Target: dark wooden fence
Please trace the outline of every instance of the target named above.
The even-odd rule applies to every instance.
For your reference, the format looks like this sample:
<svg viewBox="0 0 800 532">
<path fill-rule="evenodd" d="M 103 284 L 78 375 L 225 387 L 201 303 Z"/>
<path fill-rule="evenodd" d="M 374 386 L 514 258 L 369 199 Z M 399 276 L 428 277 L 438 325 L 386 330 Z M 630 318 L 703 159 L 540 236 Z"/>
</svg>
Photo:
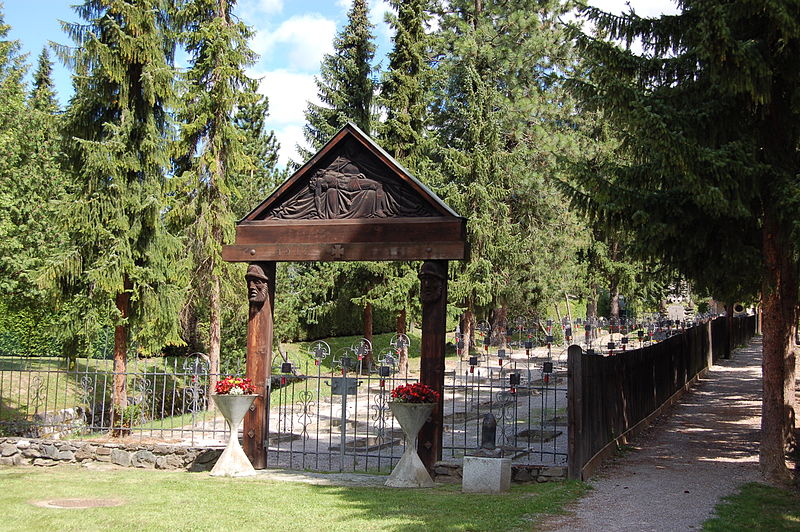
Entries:
<svg viewBox="0 0 800 532">
<path fill-rule="evenodd" d="M 696 326 L 655 345 L 610 356 L 588 355 L 584 353 L 570 353 L 569 358 L 568 398 L 569 450 L 569 474 L 571 478 L 587 479 L 604 459 L 610 456 L 636 432 L 647 425 L 662 408 L 673 403 L 692 382 L 717 359 L 730 356 L 730 349 L 748 342 L 755 332 L 755 316 L 729 319 L 721 318 Z"/>
</svg>

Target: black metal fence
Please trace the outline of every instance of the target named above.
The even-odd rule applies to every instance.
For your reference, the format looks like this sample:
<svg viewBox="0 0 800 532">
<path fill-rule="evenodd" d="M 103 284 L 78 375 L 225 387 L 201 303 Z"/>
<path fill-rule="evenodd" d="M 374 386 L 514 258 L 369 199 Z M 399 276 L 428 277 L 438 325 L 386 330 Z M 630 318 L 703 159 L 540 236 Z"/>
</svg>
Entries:
<svg viewBox="0 0 800 532">
<path fill-rule="evenodd" d="M 185 442 L 192 445 L 214 444 L 225 440 L 226 426 L 209 408 L 208 389 L 210 378 L 207 362 L 200 356 L 129 360 L 125 373 L 127 406 L 114 412 L 111 401 L 116 373 L 109 359 L 79 359 L 71 361 L 60 358 L 0 357 L 0 435 L 11 436 L 57 438 L 61 439 L 94 437 L 113 434 L 157 441 Z M 242 371 L 237 367 L 225 367 L 225 374 Z"/>
<path fill-rule="evenodd" d="M 267 467 L 344 471 L 389 471 L 400 458 L 407 444 L 388 407 L 391 389 L 416 379 L 409 375 L 369 373 L 365 375 L 336 366 L 323 371 L 323 365 L 308 365 L 301 370 L 281 375 L 280 387 L 270 394 L 267 446 Z M 479 447 L 481 424 L 486 413 L 493 413 L 497 422 L 497 444 L 513 462 L 533 465 L 566 463 L 566 381 L 565 360 L 527 358 L 515 360 L 509 352 L 501 357 L 485 355 L 471 365 L 469 359 L 457 362 L 454 368 L 446 372 L 443 397 L 444 424 L 442 454 L 443 460 L 457 460 Z"/>
<path fill-rule="evenodd" d="M 0 357 L 0 435 L 67 439 L 124 436 L 154 443 L 167 442 L 198 446 L 222 445 L 227 439 L 227 427 L 208 399 L 211 376 L 203 356 L 130 360 L 125 371 L 128 407 L 113 414 L 112 399 L 115 376 L 111 359 L 81 359 L 71 362 L 58 358 Z M 320 357 L 301 368 L 285 363 L 274 367 L 268 413 L 267 459 L 269 467 L 341 471 L 389 471 L 401 457 L 407 443 L 388 406 L 392 388 L 418 379 L 407 372 L 400 374 L 387 358 L 370 371 Z M 510 349 L 451 362 L 445 375 L 444 410 L 443 460 L 456 460 L 479 447 L 481 422 L 488 412 L 496 417 L 498 430 L 497 445 L 517 464 L 562 464 L 566 462 L 566 358 L 543 356 L 536 358 Z M 242 367 L 225 367 L 222 374 L 242 374 Z"/>
</svg>

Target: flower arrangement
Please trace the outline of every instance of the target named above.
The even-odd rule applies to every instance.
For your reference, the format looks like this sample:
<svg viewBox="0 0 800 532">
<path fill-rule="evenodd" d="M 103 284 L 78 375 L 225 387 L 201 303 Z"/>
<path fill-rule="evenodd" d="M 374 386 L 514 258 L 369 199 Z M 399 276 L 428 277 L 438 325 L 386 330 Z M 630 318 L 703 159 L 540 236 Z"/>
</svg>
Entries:
<svg viewBox="0 0 800 532">
<path fill-rule="evenodd" d="M 229 376 L 217 382 L 215 388 L 216 394 L 223 395 L 246 395 L 255 393 L 255 387 L 249 378 L 245 378 Z"/>
<path fill-rule="evenodd" d="M 440 394 L 425 384 L 417 382 L 418 383 L 407 384 L 398 386 L 392 390 L 391 395 L 393 401 L 403 403 L 434 403 L 438 401 Z"/>
</svg>

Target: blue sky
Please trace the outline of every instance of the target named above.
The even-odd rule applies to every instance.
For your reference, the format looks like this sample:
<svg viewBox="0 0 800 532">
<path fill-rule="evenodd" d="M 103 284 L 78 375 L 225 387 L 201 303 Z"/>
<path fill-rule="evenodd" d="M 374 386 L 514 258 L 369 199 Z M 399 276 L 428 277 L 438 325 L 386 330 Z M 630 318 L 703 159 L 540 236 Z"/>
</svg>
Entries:
<svg viewBox="0 0 800 532">
<path fill-rule="evenodd" d="M 250 76 L 261 80 L 260 91 L 270 98 L 270 115 L 267 126 L 275 130 L 281 146 L 281 164 L 291 158 L 297 159 L 294 146 L 302 141 L 303 113 L 308 101 L 316 101 L 316 88 L 313 82 L 323 55 L 331 51 L 334 36 L 346 23 L 346 16 L 352 0 L 239 0 L 235 13 L 256 31 L 250 45 L 261 57 L 249 71 Z M 72 44 L 61 28 L 59 21 L 80 22 L 72 6 L 81 0 L 1 0 L 6 23 L 12 27 L 9 37 L 20 41 L 24 52 L 29 54 L 28 63 L 33 65 L 42 49 L 50 41 L 67 45 Z M 384 15 L 390 9 L 385 0 L 370 0 L 370 18 L 375 26 L 374 32 L 378 49 L 377 59 L 382 59 L 391 47 L 389 30 L 384 21 Z M 673 0 L 630 0 L 639 15 L 648 16 L 675 11 Z M 66 104 L 72 90 L 69 73 L 51 52 L 51 59 L 54 63 L 54 78 L 62 105 Z M 590 0 L 590 3 L 609 11 L 620 11 L 626 2 L 622 0 Z"/>
</svg>

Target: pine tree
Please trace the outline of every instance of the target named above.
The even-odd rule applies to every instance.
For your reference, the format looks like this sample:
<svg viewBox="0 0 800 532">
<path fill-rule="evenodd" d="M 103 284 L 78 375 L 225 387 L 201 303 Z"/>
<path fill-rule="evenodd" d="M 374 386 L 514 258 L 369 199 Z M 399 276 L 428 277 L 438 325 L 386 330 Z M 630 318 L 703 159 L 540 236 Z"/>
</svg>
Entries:
<svg viewBox="0 0 800 532">
<path fill-rule="evenodd" d="M 20 45 L 18 41 L 6 39 L 11 26 L 6 25 L 0 12 L 0 151 L 3 155 L 0 159 L 0 292 L 4 295 L 18 293 L 20 289 L 19 273 L 26 268 L 19 262 L 19 255 L 25 251 L 25 244 L 21 239 L 25 235 L 19 231 L 20 226 L 31 213 L 26 207 L 30 205 L 23 197 L 24 184 L 19 183 L 19 169 L 24 166 L 26 156 L 24 151 L 25 145 L 22 140 L 26 130 L 25 118 L 26 114 L 24 85 L 22 80 L 26 70 L 20 51 Z"/>
<path fill-rule="evenodd" d="M 372 101 L 375 90 L 375 84 L 371 76 L 374 71 L 372 64 L 375 51 L 372 32 L 373 25 L 369 22 L 367 0 L 354 0 L 348 16 L 348 23 L 336 37 L 333 44 L 334 52 L 324 56 L 320 69 L 320 77 L 315 79 L 321 105 L 310 103 L 305 113 L 306 124 L 304 128 L 304 137 L 312 151 L 299 147 L 297 148 L 303 159 L 308 159 L 318 150 L 342 127 L 350 120 L 367 134 L 371 135 L 374 119 Z"/>
<path fill-rule="evenodd" d="M 243 151 L 250 165 L 235 176 L 235 193 L 232 201 L 235 218 L 241 218 L 248 213 L 270 194 L 275 187 L 283 181 L 281 173 L 277 171 L 279 144 L 273 131 L 267 131 L 265 122 L 269 112 L 269 102 L 266 96 L 259 96 L 251 102 L 246 102 L 239 106 L 234 117 L 234 124 L 244 138 Z"/>
<path fill-rule="evenodd" d="M 389 67 L 383 78 L 379 101 L 380 105 L 386 112 L 386 119 L 380 126 L 380 138 L 382 147 L 413 171 L 423 149 L 425 118 L 428 105 L 431 70 L 428 57 L 429 47 L 429 39 L 425 32 L 425 24 L 430 17 L 428 0 L 393 0 L 389 3 L 397 12 L 397 17 L 390 17 L 390 25 L 395 31 L 393 38 L 394 47 L 389 54 Z"/>
<path fill-rule="evenodd" d="M 189 306 L 198 307 L 206 296 L 209 315 L 208 353 L 213 386 L 220 367 L 223 283 L 224 270 L 230 268 L 221 258 L 222 244 L 231 241 L 235 224 L 230 198 L 235 194 L 234 177 L 251 166 L 243 145 L 245 138 L 234 122 L 234 114 L 239 106 L 255 103 L 256 96 L 250 88 L 255 84 L 243 70 L 254 62 L 255 56 L 246 43 L 252 32 L 233 16 L 234 0 L 185 0 L 177 15 L 180 38 L 191 58 L 186 75 L 186 90 L 180 99 L 183 103 L 177 114 L 182 126 L 178 150 L 182 156 L 178 159 L 180 172 L 175 181 L 180 195 L 171 216 L 184 222 L 188 254 L 193 262 Z"/>
<path fill-rule="evenodd" d="M 569 6 L 556 2 L 540 2 L 533 12 L 528 2 L 464 1 L 450 2 L 448 10 L 441 13 L 437 52 L 439 78 L 434 107 L 439 149 L 437 156 L 442 174 L 436 187 L 455 210 L 469 219 L 467 228 L 471 249 L 470 261 L 453 265 L 454 280 L 449 291 L 465 312 L 461 330 L 471 339 L 475 313 L 489 314 L 496 307 L 502 316 L 515 301 L 527 300 L 527 307 L 538 303 L 542 296 L 525 289 L 533 284 L 536 275 L 544 275 L 548 280 L 556 277 L 538 258 L 545 255 L 536 245 L 555 228 L 564 228 L 564 237 L 575 232 L 575 223 L 563 224 L 547 217 L 564 211 L 551 182 L 558 169 L 554 155 L 570 134 L 569 105 L 558 100 L 560 88 L 551 81 L 553 69 L 567 69 L 573 59 L 556 20 Z M 526 279 L 519 278 L 519 272 L 528 272 Z"/>
<path fill-rule="evenodd" d="M 584 53 L 594 61 L 590 83 L 575 83 L 576 91 L 589 106 L 602 106 L 621 138 L 620 156 L 614 160 L 586 161 L 581 173 L 585 193 L 575 199 L 599 218 L 624 224 L 636 230 L 640 254 L 654 256 L 709 290 L 746 295 L 757 292 L 759 280 L 752 272 L 759 272 L 764 301 L 763 396 L 760 460 L 762 473 L 770 480 L 785 481 L 789 475 L 784 463 L 784 447 L 794 427 L 794 369 L 791 336 L 797 324 L 798 282 L 797 216 L 800 193 L 796 175 L 800 128 L 800 8 L 795 1 L 779 0 L 757 3 L 740 0 L 717 2 L 681 0 L 682 14 L 644 20 L 631 12 L 617 17 L 592 8 L 585 11 L 602 36 L 629 44 L 639 38 L 647 54 L 635 54 L 611 41 L 576 34 Z"/>
<path fill-rule="evenodd" d="M 397 160 L 412 172 L 424 171 L 431 164 L 426 152 L 424 131 L 430 94 L 429 90 L 432 74 L 428 58 L 430 40 L 425 31 L 426 22 L 430 18 L 429 7 L 430 2 L 426 0 L 394 0 L 389 3 L 398 14 L 388 16 L 389 25 L 394 29 L 393 48 L 389 55 L 389 66 L 383 77 L 378 104 L 386 115 L 385 121 L 377 126 L 380 145 Z M 418 294 L 417 263 L 393 262 L 384 265 L 374 272 L 382 279 L 366 294 L 366 299 L 376 307 L 390 309 L 397 314 L 395 331 L 399 334 L 407 332 L 408 312 L 416 307 L 414 295 Z M 400 352 L 398 372 L 404 374 L 408 365 L 407 348 Z"/>
<path fill-rule="evenodd" d="M 141 352 L 154 352 L 166 344 L 180 342 L 176 320 L 182 284 L 179 276 L 181 242 L 166 231 L 163 220 L 165 184 L 168 159 L 169 107 L 172 102 L 174 70 L 169 64 L 174 47 L 167 34 L 168 3 L 157 0 L 87 0 L 75 8 L 85 24 L 62 24 L 77 46 L 73 48 L 59 47 L 60 53 L 76 69 L 75 92 L 65 116 L 65 162 L 70 179 L 68 200 L 62 202 L 59 217 L 64 223 L 59 229 L 68 238 L 69 250 L 55 257 L 44 269 L 41 279 L 70 297 L 72 320 L 65 320 L 65 332 L 74 336 L 92 332 L 109 323 L 114 323 L 114 404 L 117 415 L 127 406 L 125 373 L 130 341 Z"/>
</svg>

